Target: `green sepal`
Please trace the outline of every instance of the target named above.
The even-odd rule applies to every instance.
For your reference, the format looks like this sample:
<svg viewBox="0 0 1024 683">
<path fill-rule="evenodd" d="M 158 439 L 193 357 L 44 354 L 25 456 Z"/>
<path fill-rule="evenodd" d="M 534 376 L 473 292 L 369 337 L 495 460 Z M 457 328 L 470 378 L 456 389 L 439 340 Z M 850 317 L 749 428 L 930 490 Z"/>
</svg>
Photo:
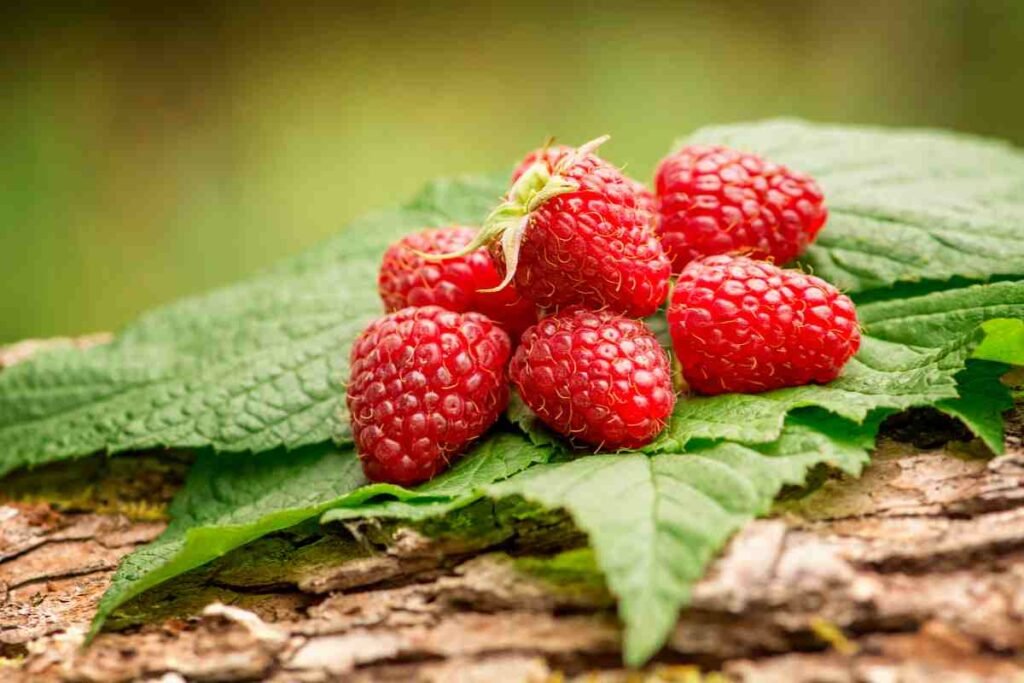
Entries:
<svg viewBox="0 0 1024 683">
<path fill-rule="evenodd" d="M 503 280 L 497 286 L 480 291 L 487 292 L 501 291 L 512 282 L 518 267 L 520 249 L 534 211 L 553 198 L 579 189 L 579 183 L 561 174 L 580 158 L 594 151 L 611 137 L 604 135 L 583 145 L 561 159 L 554 169 L 550 169 L 544 161 L 536 161 L 515 181 L 504 199 L 488 216 L 472 241 L 459 250 L 444 254 L 430 254 L 418 252 L 419 257 L 432 261 L 441 261 L 464 256 L 480 248 L 500 241 L 505 273 Z"/>
</svg>

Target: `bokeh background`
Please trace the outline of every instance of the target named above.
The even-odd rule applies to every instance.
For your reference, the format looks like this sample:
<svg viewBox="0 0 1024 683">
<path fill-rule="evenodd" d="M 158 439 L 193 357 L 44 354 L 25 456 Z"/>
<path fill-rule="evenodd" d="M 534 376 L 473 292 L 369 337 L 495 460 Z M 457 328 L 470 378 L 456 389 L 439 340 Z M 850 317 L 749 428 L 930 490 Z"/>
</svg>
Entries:
<svg viewBox="0 0 1024 683">
<path fill-rule="evenodd" d="M 115 329 L 149 306 L 232 281 L 337 231 L 361 211 L 403 201 L 433 176 L 502 169 L 550 135 L 574 144 L 609 131 L 605 155 L 645 179 L 674 139 L 702 125 L 784 115 L 830 121 L 939 126 L 1024 141 L 1024 3 L 1020 0 L 838 0 L 834 2 L 518 2 L 508 4 L 415 2 L 84 5 L 59 11 L 29 4 L 0 10 L 0 340 Z"/>
</svg>

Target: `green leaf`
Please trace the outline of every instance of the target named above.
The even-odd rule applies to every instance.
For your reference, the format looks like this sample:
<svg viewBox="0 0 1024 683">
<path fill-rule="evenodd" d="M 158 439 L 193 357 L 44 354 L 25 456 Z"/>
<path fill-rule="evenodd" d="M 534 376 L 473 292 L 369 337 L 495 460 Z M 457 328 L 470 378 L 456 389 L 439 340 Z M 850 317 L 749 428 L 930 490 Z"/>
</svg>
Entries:
<svg viewBox="0 0 1024 683">
<path fill-rule="evenodd" d="M 810 175 L 822 185 L 830 215 L 827 225 L 803 260 L 818 275 L 853 293 L 908 281 L 947 280 L 955 276 L 978 280 L 1000 275 L 1024 276 L 1024 153 L 1006 143 L 936 130 L 906 130 L 808 124 L 794 121 L 763 122 L 703 128 L 682 142 L 720 144 L 751 151 Z"/>
<path fill-rule="evenodd" d="M 386 496 L 407 502 L 427 500 L 456 498 L 483 485 L 508 478 L 535 464 L 547 462 L 554 450 L 548 445 L 537 445 L 520 433 L 497 432 L 486 438 L 461 459 L 449 470 L 435 478 L 413 489 L 392 485 L 375 484 L 368 488 L 374 497 Z M 342 506 L 362 503 L 360 500 L 349 499 L 338 504 Z"/>
<path fill-rule="evenodd" d="M 756 394 L 731 394 L 709 397 L 694 397 L 679 401 L 667 430 L 645 450 L 653 453 L 683 450 L 694 439 L 765 443 L 776 439 L 790 410 L 806 407 L 819 407 L 858 423 L 873 411 L 939 404 L 962 419 L 999 452 L 1002 447 L 1000 412 L 1006 408 L 1008 397 L 989 380 L 973 377 L 971 369 L 963 373 L 968 358 L 983 349 L 987 357 L 1015 364 L 1024 364 L 1024 343 L 1020 342 L 1024 317 L 1024 281 L 969 286 L 900 300 L 880 301 L 857 308 L 865 334 L 860 353 L 848 364 L 840 378 L 827 385 L 809 385 Z M 987 394 L 991 399 L 984 402 L 956 402 L 962 382 L 975 398 Z M 998 436 L 993 428 L 999 423 Z"/>
<path fill-rule="evenodd" d="M 155 310 L 124 329 L 113 343 L 85 351 L 52 351 L 0 373 L 0 476 L 16 468 L 104 451 L 111 453 L 159 447 L 210 447 L 222 451 L 263 451 L 280 447 L 295 448 L 334 439 L 341 445 L 350 441 L 343 386 L 351 341 L 382 308 L 374 284 L 381 254 L 391 241 L 412 230 L 455 223 L 474 224 L 481 220 L 501 192 L 504 180 L 496 176 L 433 182 L 405 208 L 374 213 L 357 220 L 332 239 L 248 281 Z"/>
<path fill-rule="evenodd" d="M 419 502 L 439 502 L 511 476 L 533 464 L 547 461 L 552 449 L 537 447 L 521 434 L 497 432 L 486 438 L 447 472 L 414 490 L 387 484 L 367 484 L 353 450 L 321 445 L 289 452 L 277 451 L 258 455 L 202 453 L 170 508 L 172 522 L 158 540 L 125 557 L 100 604 L 91 629 L 94 635 L 113 610 L 131 598 L 160 583 L 202 565 L 263 535 L 296 525 L 335 506 L 374 506 L 373 500 L 383 497 L 412 504 Z"/>
<path fill-rule="evenodd" d="M 1006 349 L 1001 356 L 990 350 L 986 359 L 1018 364 L 1024 362 L 1024 327 L 1020 321 L 1024 316 L 1024 284 L 1019 280 L 981 285 L 968 286 L 907 298 L 860 305 L 857 309 L 858 317 L 863 327 L 873 338 L 913 347 L 939 348 L 954 341 L 981 326 L 992 338 L 983 348 L 994 349 L 995 342 L 1009 343 L 1016 341 L 1016 354 L 1012 346 Z"/>
<path fill-rule="evenodd" d="M 986 336 L 974 351 L 974 358 L 1014 365 L 1024 365 L 1024 320 L 1016 319 L 992 319 L 982 324 L 982 328 L 985 332 Z"/>
<path fill-rule="evenodd" d="M 159 447 L 210 447 L 222 451 L 263 451 L 281 447 L 294 448 L 335 439 L 339 444 L 350 443 L 343 384 L 347 377 L 350 344 L 367 323 L 382 312 L 374 283 L 381 254 L 392 239 L 422 227 L 480 220 L 501 186 L 495 179 L 484 179 L 433 183 L 405 209 L 376 213 L 357 221 L 324 244 L 246 282 L 155 310 L 124 329 L 113 343 L 83 351 L 52 351 L 0 373 L 0 476 L 16 468 L 103 451 L 110 453 Z"/>
<path fill-rule="evenodd" d="M 122 561 L 109 588 L 102 598 L 93 621 L 91 634 L 95 635 L 112 611 L 129 599 L 158 584 L 203 564 L 268 533 L 289 527 L 318 514 L 340 498 L 359 488 L 365 481 L 354 450 L 321 445 L 285 453 L 277 451 L 256 456 L 201 454 L 192 468 L 185 484 L 170 507 L 171 523 L 156 541 L 132 553 Z"/>
<path fill-rule="evenodd" d="M 1001 453 L 1004 448 L 1004 426 L 1003 413 L 1012 408 L 1014 404 L 1010 389 L 1001 383 L 1001 378 L 1007 370 L 1007 365 L 1000 363 L 971 360 L 963 371 L 957 375 L 958 398 L 944 400 L 935 404 L 936 409 L 958 419 L 986 444 L 993 453 Z"/>
<path fill-rule="evenodd" d="M 627 665 L 641 665 L 661 647 L 674 626 L 681 607 L 688 602 L 692 586 L 702 576 L 708 563 L 733 533 L 752 517 L 766 513 L 782 486 L 802 483 L 810 468 L 825 462 L 857 475 L 865 462 L 877 422 L 860 427 L 833 418 L 816 420 L 793 419 L 775 444 L 758 449 L 731 443 L 716 444 L 685 455 L 665 454 L 649 457 L 637 453 L 585 457 L 566 463 L 536 466 L 518 476 L 486 488 L 491 497 L 519 496 L 550 507 L 567 509 L 579 528 L 587 533 L 609 587 L 619 600 L 619 614 L 626 628 L 624 649 Z"/>
<path fill-rule="evenodd" d="M 497 434 L 480 444 L 471 454 L 459 462 L 449 471 L 411 491 L 402 487 L 376 484 L 372 486 L 372 496 L 342 500 L 320 518 L 323 523 L 370 517 L 413 519 L 422 519 L 440 515 L 478 499 L 481 486 L 506 479 L 534 465 L 548 462 L 561 448 L 554 441 L 537 440 L 530 435 L 516 434 Z"/>
<path fill-rule="evenodd" d="M 266 277 L 158 311 L 125 330 L 114 343 L 82 352 L 58 351 L 0 373 L 0 475 L 17 467 L 102 451 L 115 452 L 160 447 L 211 447 L 227 451 L 262 451 L 281 446 L 295 447 L 329 440 L 333 432 L 342 443 L 349 438 L 342 383 L 346 378 L 350 342 L 380 310 L 373 289 L 364 285 L 373 278 L 373 264 L 356 261 L 344 269 L 329 269 L 288 277 Z"/>
<path fill-rule="evenodd" d="M 995 453 L 1003 451 L 1003 412 L 1013 407 L 1010 390 L 999 381 L 1009 365 L 1024 365 L 1024 285 L 1020 282 L 1003 282 L 984 286 L 969 286 L 919 297 L 859 306 L 858 311 L 862 322 L 873 336 L 915 347 L 932 347 L 953 342 L 976 328 L 981 329 L 981 338 L 971 352 L 971 360 L 956 376 L 958 397 L 937 402 L 937 408 L 959 419 Z"/>
</svg>

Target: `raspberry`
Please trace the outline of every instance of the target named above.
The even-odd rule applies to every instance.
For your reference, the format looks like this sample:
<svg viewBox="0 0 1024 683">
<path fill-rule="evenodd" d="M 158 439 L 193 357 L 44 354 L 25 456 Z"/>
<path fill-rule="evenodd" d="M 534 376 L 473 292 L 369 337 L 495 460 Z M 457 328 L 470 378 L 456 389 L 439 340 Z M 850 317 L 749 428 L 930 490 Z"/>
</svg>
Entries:
<svg viewBox="0 0 1024 683">
<path fill-rule="evenodd" d="M 547 310 L 577 304 L 640 317 L 654 313 L 666 297 L 671 266 L 654 231 L 652 214 L 640 207 L 645 200 L 638 195 L 636 182 L 624 176 L 618 169 L 592 153 L 603 138 L 566 153 L 563 148 L 535 152 L 526 159 L 531 162 L 516 179 L 504 202 L 490 214 L 474 243 L 444 258 L 453 257 L 486 243 L 508 282 L 514 282 L 520 294 Z"/>
<path fill-rule="evenodd" d="M 822 192 L 814 181 L 805 175 L 766 161 L 755 155 L 717 146 L 690 146 L 673 153 L 660 163 L 656 176 L 656 190 L 660 205 L 659 231 L 664 248 L 672 257 L 674 272 L 679 272 L 690 260 L 713 254 L 735 253 L 785 264 L 801 254 L 815 238 L 827 219 Z"/>
<path fill-rule="evenodd" d="M 522 332 L 537 321 L 535 306 L 516 292 L 514 286 L 491 292 L 483 291 L 497 286 L 502 279 L 487 249 L 481 248 L 457 258 L 441 262 L 427 261 L 419 253 L 442 254 L 460 249 L 473 241 L 476 231 L 470 227 L 453 226 L 448 228 L 430 229 L 408 235 L 388 248 L 382 260 L 378 278 L 378 290 L 388 313 L 410 306 L 436 305 L 455 312 L 477 311 L 487 316 L 505 329 L 513 340 L 517 340 Z"/>
<path fill-rule="evenodd" d="M 825 280 L 793 270 L 783 270 L 771 264 L 742 257 L 719 255 L 690 262 L 684 269 L 675 286 L 667 314 L 675 352 L 682 365 L 684 377 L 691 388 L 702 393 L 753 392 L 834 380 L 860 346 L 860 332 L 853 302 Z"/>
<path fill-rule="evenodd" d="M 508 335 L 488 318 L 475 312 L 457 313 L 434 306 L 405 308 L 373 321 L 355 341 L 351 355 L 351 373 L 346 400 L 351 418 L 353 435 L 365 473 L 370 480 L 409 485 L 427 480 L 445 469 L 453 458 L 491 427 L 507 405 L 508 395 L 506 368 L 511 350 Z"/>
<path fill-rule="evenodd" d="M 522 399 L 551 428 L 566 436 L 604 449 L 637 448 L 649 443 L 664 427 L 675 403 L 669 358 L 653 334 L 642 321 L 618 316 L 607 311 L 592 311 L 579 307 L 571 307 L 542 320 L 524 333 L 521 344 L 511 360 L 510 376 Z"/>
</svg>

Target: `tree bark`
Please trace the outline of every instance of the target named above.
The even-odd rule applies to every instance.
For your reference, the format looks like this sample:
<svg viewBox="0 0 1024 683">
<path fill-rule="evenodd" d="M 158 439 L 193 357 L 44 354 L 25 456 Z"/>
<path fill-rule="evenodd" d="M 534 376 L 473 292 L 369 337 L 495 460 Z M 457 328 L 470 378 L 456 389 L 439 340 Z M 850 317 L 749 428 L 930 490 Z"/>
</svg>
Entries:
<svg viewBox="0 0 1024 683">
<path fill-rule="evenodd" d="M 7 478 L 0 491 L 0 679 L 15 681 L 232 680 L 633 681 L 638 675 L 620 668 L 620 634 L 612 599 L 598 584 L 561 585 L 523 569 L 515 555 L 578 546 L 581 538 L 562 524 L 474 545 L 442 541 L 409 529 L 394 530 L 371 542 L 373 528 L 357 529 L 354 538 L 271 536 L 155 589 L 123 611 L 114 627 L 88 648 L 80 647 L 87 624 L 121 557 L 157 536 L 164 527 L 163 510 L 187 467 L 186 459 L 145 454 L 119 458 L 89 459 Z M 807 495 L 780 501 L 774 517 L 749 524 L 731 543 L 696 590 L 666 648 L 640 676 L 655 680 L 818 681 L 1013 681 L 1024 675 L 1024 409 L 1007 414 L 1007 453 L 993 459 L 977 441 L 956 440 L 963 432 L 925 412 L 886 426 L 872 463 L 861 478 L 831 477 Z M 31 354 L 32 344 L 0 351 L 0 369 Z M 55 471 L 81 469 L 51 485 Z"/>
</svg>

